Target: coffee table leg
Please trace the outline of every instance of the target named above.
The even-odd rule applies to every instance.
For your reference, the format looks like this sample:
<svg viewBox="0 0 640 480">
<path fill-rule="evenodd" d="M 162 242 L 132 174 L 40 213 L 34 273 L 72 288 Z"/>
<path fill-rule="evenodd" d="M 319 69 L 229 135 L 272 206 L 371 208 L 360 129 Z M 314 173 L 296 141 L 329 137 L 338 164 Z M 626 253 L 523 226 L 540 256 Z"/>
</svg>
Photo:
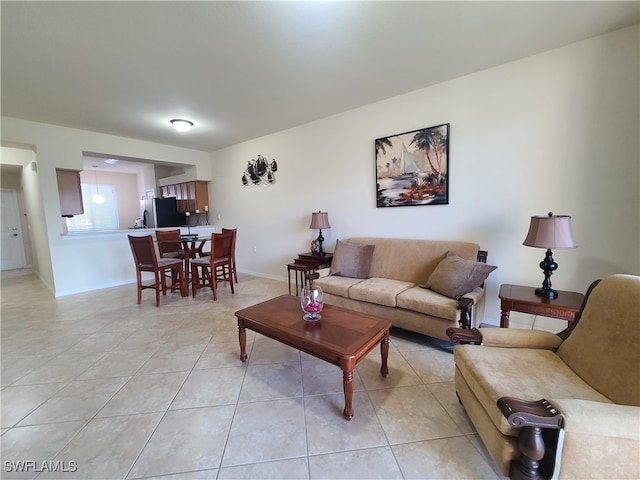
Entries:
<svg viewBox="0 0 640 480">
<path fill-rule="evenodd" d="M 247 358 L 246 349 L 246 333 L 245 328 L 243 325 L 239 325 L 238 328 L 239 334 L 240 354 L 240 358 L 242 362 L 245 362 Z"/>
<path fill-rule="evenodd" d="M 380 372 L 384 378 L 388 375 L 388 368 L 387 364 L 389 349 L 389 331 L 387 330 L 384 335 L 382 339 L 380 344 L 381 350 L 382 363 Z"/>
<path fill-rule="evenodd" d="M 351 420 L 354 414 L 352 402 L 353 394 L 353 371 L 343 371 L 343 384 L 345 401 L 344 416 L 345 420 Z"/>
</svg>

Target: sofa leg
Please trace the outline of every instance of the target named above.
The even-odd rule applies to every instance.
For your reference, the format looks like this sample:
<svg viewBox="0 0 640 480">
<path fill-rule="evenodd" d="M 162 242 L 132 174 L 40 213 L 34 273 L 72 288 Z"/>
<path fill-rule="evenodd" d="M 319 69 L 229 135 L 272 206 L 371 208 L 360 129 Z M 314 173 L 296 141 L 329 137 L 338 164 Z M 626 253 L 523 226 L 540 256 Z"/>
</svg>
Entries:
<svg viewBox="0 0 640 480">
<path fill-rule="evenodd" d="M 460 317 L 459 322 L 460 328 L 465 329 L 471 329 L 471 314 L 473 303 L 472 299 L 463 297 L 458 300 L 457 308 L 460 310 Z"/>
<path fill-rule="evenodd" d="M 540 461 L 544 457 L 545 451 L 545 445 L 542 436 L 542 428 L 538 427 L 524 427 L 520 432 L 518 442 L 518 446 L 521 454 L 519 460 L 512 462 L 510 476 L 512 479 L 533 480 L 544 480 L 539 471 Z"/>
<path fill-rule="evenodd" d="M 549 476 L 542 474 L 541 470 L 549 471 L 548 468 L 541 469 L 541 462 L 547 455 L 547 460 L 554 456 L 555 445 L 553 441 L 547 446 L 543 437 L 544 429 L 551 430 L 558 430 L 562 427 L 563 417 L 547 400 L 529 401 L 519 399 L 512 397 L 502 397 L 497 401 L 497 405 L 511 426 L 520 429 L 518 440 L 518 448 L 520 452 L 520 458 L 512 463 L 510 474 L 511 479 L 534 480 L 541 480 Z"/>
</svg>

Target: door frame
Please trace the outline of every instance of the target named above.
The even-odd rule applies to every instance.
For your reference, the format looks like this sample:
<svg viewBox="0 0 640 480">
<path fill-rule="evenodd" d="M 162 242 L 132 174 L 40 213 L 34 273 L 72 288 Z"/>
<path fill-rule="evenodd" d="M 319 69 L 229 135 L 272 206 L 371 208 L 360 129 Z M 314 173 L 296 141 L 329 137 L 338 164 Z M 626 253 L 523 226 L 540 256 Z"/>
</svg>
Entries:
<svg viewBox="0 0 640 480">
<path fill-rule="evenodd" d="M 12 188 L 0 188 L 2 195 L 6 193 L 10 194 L 10 207 L 14 207 L 17 220 L 16 224 L 18 236 L 20 237 L 19 248 L 20 249 L 19 256 L 19 266 L 10 268 L 3 268 L 2 264 L 0 267 L 1 271 L 26 268 L 26 257 L 24 237 L 22 226 L 21 216 L 18 199 L 18 193 L 16 189 Z M 3 200 L 3 208 L 8 207 Z"/>
</svg>

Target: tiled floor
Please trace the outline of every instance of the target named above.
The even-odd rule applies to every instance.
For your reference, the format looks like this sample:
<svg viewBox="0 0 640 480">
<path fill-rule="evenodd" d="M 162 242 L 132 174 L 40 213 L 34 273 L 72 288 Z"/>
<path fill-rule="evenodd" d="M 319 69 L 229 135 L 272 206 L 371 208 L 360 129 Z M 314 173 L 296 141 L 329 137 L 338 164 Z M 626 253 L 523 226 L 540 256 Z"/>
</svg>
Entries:
<svg viewBox="0 0 640 480">
<path fill-rule="evenodd" d="M 340 369 L 252 332 L 247 332 L 248 363 L 240 362 L 235 310 L 287 292 L 286 283 L 241 275 L 235 296 L 224 285 L 215 304 L 209 292 L 201 291 L 196 299 L 169 293 L 156 309 L 152 291 L 144 292 L 142 305 L 136 305 L 134 284 L 55 299 L 29 270 L 2 273 L 2 478 L 40 478 L 125 479 L 150 478 L 209 479 L 270 478 L 314 479 L 321 478 L 410 478 L 433 479 L 498 478 L 455 394 L 453 384 L 453 357 L 446 344 L 392 330 L 388 378 L 379 375 L 380 355 L 372 353 L 358 366 L 355 376 L 354 417 L 349 423 L 340 415 L 344 404 Z"/>
</svg>

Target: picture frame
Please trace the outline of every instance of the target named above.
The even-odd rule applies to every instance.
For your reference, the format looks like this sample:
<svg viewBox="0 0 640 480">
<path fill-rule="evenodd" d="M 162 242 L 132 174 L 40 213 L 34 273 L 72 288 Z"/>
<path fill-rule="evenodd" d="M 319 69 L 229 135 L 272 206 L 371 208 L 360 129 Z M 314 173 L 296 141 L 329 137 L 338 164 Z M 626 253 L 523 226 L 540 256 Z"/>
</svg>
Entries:
<svg viewBox="0 0 640 480">
<path fill-rule="evenodd" d="M 449 143 L 450 123 L 443 124 L 376 139 L 375 144 L 377 208 L 424 205 L 445 205 L 449 203 Z"/>
</svg>

